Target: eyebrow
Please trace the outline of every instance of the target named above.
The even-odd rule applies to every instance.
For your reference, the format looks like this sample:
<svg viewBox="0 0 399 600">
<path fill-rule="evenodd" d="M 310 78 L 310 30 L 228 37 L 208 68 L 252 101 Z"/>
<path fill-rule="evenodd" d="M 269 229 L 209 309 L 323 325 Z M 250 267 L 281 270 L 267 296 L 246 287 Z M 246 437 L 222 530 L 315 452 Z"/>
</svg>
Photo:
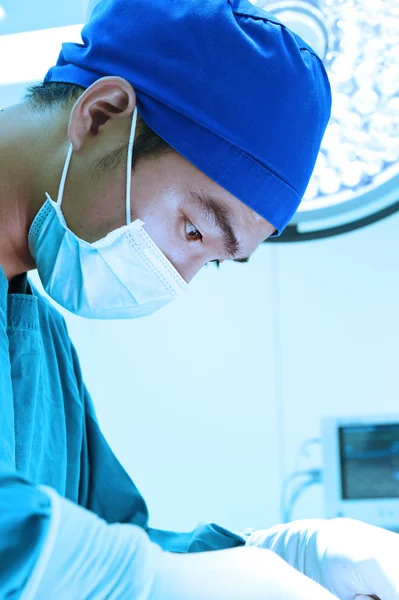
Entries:
<svg viewBox="0 0 399 600">
<path fill-rule="evenodd" d="M 218 227 L 222 231 L 224 240 L 224 248 L 228 256 L 233 259 L 241 252 L 241 248 L 231 223 L 230 216 L 227 209 L 221 205 L 215 198 L 206 194 L 190 191 L 191 195 L 202 212 L 205 214 L 206 218 L 211 219 Z M 248 258 L 244 258 L 242 259 L 236 259 L 237 262 L 247 262 Z"/>
</svg>

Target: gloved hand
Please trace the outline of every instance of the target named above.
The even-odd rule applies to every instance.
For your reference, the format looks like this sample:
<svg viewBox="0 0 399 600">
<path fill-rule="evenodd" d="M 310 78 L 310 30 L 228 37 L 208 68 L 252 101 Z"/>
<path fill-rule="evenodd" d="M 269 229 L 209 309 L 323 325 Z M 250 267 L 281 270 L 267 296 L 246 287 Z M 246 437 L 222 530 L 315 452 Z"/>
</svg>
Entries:
<svg viewBox="0 0 399 600">
<path fill-rule="evenodd" d="M 213 552 L 202 552 L 190 554 L 173 554 L 165 552 L 159 565 L 151 595 L 147 600 L 338 600 L 335 596 L 307 577 L 299 573 L 278 556 L 269 550 L 242 547 L 228 550 L 221 550 Z"/>
<path fill-rule="evenodd" d="M 294 569 L 274 553 L 268 550 L 246 547 L 241 547 L 227 550 L 188 554 L 179 554 L 163 553 L 149 600 L 337 600 L 337 598 L 318 584 Z"/>
<path fill-rule="evenodd" d="M 332 594 L 310 579 L 294 569 L 274 553 L 268 550 L 246 547 L 220 551 L 186 554 L 174 554 L 162 551 L 160 547 L 153 543 L 142 529 L 130 524 L 107 524 L 92 513 L 58 496 L 53 489 L 42 487 L 52 502 L 52 516 L 46 541 L 20 600 L 47 600 L 52 597 L 61 600 L 305 600 L 337 600 Z"/>
<path fill-rule="evenodd" d="M 271 549 L 295 568 L 323 586 L 334 594 L 341 600 L 360 600 L 365 597 L 383 600 L 399 600 L 399 535 L 352 519 L 339 518 L 330 520 L 310 520 L 298 521 L 285 525 L 279 525 L 268 530 L 251 533 L 246 545 Z"/>
</svg>

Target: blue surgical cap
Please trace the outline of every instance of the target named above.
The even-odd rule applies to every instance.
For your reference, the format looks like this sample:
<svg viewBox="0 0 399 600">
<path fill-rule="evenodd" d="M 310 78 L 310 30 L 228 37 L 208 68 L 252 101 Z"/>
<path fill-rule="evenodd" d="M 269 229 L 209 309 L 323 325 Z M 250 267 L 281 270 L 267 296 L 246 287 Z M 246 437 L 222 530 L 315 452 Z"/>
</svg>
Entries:
<svg viewBox="0 0 399 600">
<path fill-rule="evenodd" d="M 83 44 L 64 43 L 56 65 L 46 74 L 46 81 L 72 83 L 86 88 L 103 76 L 116 75 L 125 78 L 135 88 L 138 109 L 145 122 L 172 147 L 213 180 L 268 221 L 281 233 L 296 212 L 310 179 L 330 113 L 331 92 L 323 62 L 307 44 L 272 15 L 245 0 L 101 0 L 82 32 Z"/>
</svg>

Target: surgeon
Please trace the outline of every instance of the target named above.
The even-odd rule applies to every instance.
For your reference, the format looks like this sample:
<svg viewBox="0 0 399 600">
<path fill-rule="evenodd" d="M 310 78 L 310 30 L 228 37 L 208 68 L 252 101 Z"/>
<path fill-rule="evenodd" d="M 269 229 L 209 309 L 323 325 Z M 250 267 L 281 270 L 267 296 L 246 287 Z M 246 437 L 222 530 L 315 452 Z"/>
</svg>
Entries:
<svg viewBox="0 0 399 600">
<path fill-rule="evenodd" d="M 49 70 L 42 84 L 32 87 L 23 102 L 0 112 L 0 599 L 257 600 L 350 600 L 364 595 L 389 600 L 399 598 L 398 543 L 396 535 L 348 520 L 300 522 L 261 532 L 230 532 L 218 526 L 202 524 L 187 534 L 150 529 L 146 504 L 103 437 L 62 317 L 31 285 L 25 274 L 36 267 L 47 292 L 57 303 L 77 315 L 99 319 L 134 318 L 148 315 L 183 293 L 191 279 L 206 263 L 230 260 L 245 261 L 263 240 L 281 233 L 297 209 L 311 175 L 330 112 L 330 89 L 322 62 L 306 44 L 271 15 L 243 0 L 102 0 L 82 33 L 83 44 L 64 43 L 57 64 Z"/>
</svg>

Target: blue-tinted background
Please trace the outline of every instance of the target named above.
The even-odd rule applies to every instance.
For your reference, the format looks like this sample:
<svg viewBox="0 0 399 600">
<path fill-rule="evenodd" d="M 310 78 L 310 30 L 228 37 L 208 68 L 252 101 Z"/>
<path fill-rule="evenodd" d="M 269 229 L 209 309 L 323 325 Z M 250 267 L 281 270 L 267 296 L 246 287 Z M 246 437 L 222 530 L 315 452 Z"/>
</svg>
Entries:
<svg viewBox="0 0 399 600">
<path fill-rule="evenodd" d="M 65 1 L 49 0 L 0 0 L 0 4 L 5 11 L 6 17 L 0 21 L 0 34 L 9 34 L 35 30 L 76 24 L 84 22 L 87 14 L 89 2 L 88 0 L 69 0 Z"/>
</svg>

